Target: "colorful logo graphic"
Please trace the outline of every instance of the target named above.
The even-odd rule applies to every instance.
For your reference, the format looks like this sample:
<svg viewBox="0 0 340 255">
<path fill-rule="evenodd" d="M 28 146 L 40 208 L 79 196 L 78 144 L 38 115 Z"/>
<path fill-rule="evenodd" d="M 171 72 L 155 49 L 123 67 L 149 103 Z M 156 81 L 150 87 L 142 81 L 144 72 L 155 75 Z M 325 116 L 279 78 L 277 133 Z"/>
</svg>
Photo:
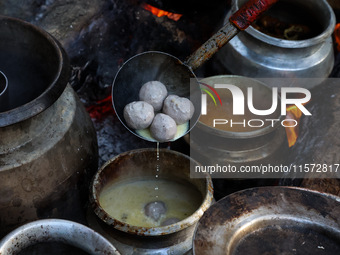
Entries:
<svg viewBox="0 0 340 255">
<path fill-rule="evenodd" d="M 211 86 L 207 84 L 200 82 L 198 83 L 210 89 L 217 97 L 222 107 L 222 102 L 220 97 L 216 90 Z M 208 94 L 212 99 L 214 102 L 215 106 L 217 106 L 217 104 L 215 98 L 211 92 L 205 88 L 202 88 L 201 86 L 201 90 Z"/>
</svg>

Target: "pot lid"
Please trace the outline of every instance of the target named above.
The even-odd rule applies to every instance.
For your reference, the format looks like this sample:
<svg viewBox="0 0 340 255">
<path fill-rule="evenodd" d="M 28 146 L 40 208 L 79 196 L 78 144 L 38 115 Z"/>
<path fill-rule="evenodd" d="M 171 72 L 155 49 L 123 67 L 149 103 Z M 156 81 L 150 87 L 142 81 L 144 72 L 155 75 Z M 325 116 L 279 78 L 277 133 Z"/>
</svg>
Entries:
<svg viewBox="0 0 340 255">
<path fill-rule="evenodd" d="M 42 112 L 54 103 L 60 96 L 66 87 L 69 76 L 69 61 L 60 44 L 49 34 L 43 30 L 27 22 L 10 17 L 0 16 L 0 71 L 7 77 L 7 91 L 0 96 L 0 127 L 5 127 L 32 117 Z"/>
</svg>

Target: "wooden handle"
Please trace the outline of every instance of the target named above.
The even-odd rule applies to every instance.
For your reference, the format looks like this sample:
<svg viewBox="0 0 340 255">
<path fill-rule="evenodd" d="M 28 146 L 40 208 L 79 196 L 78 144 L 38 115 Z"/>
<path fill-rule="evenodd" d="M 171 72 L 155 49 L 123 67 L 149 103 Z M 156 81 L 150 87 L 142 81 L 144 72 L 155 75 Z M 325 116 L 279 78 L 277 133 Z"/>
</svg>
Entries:
<svg viewBox="0 0 340 255">
<path fill-rule="evenodd" d="M 253 22 L 257 19 L 259 15 L 260 15 L 267 10 L 275 3 L 279 0 L 250 0 L 245 4 L 235 13 L 229 18 L 230 22 L 234 24 L 239 30 L 244 30 Z"/>
<path fill-rule="evenodd" d="M 186 64 L 194 70 L 200 66 L 209 59 L 222 47 L 240 31 L 246 29 L 260 14 L 269 9 L 272 5 L 279 0 L 251 0 L 241 7 L 236 13 L 231 16 L 230 21 L 215 34 L 206 42 L 198 49 L 187 59 Z"/>
</svg>

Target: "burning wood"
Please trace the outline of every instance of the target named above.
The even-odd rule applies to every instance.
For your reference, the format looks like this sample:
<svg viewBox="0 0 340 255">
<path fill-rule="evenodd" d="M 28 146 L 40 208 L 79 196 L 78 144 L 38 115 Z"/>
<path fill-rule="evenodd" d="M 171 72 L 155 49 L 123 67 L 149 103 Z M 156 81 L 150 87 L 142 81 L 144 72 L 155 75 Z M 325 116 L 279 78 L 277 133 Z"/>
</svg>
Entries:
<svg viewBox="0 0 340 255">
<path fill-rule="evenodd" d="M 100 120 L 105 117 L 109 114 L 115 114 L 112 105 L 112 99 L 111 95 L 99 101 L 98 101 L 94 104 L 86 108 L 91 118 L 96 120 Z"/>
<path fill-rule="evenodd" d="M 291 147 L 296 143 L 299 133 L 299 127 L 298 125 L 294 126 L 295 123 L 294 124 L 293 122 L 288 124 L 292 126 L 290 127 L 288 126 L 284 129 L 286 129 L 287 138 L 289 147 Z M 292 119 L 297 121 L 298 124 L 303 112 L 295 105 L 294 105 L 292 106 L 287 107 L 286 111 L 287 111 L 286 119 L 289 120 L 289 119 L 292 120 Z"/>
<path fill-rule="evenodd" d="M 161 17 L 166 16 L 170 19 L 175 20 L 173 21 L 178 21 L 182 16 L 182 14 L 179 14 L 173 13 L 159 9 L 148 4 L 144 3 L 143 2 L 142 6 L 144 9 L 150 12 L 154 15 L 158 17 Z"/>
<path fill-rule="evenodd" d="M 336 46 L 337 52 L 340 52 L 340 23 L 336 24 L 334 31 L 334 38 Z"/>
</svg>

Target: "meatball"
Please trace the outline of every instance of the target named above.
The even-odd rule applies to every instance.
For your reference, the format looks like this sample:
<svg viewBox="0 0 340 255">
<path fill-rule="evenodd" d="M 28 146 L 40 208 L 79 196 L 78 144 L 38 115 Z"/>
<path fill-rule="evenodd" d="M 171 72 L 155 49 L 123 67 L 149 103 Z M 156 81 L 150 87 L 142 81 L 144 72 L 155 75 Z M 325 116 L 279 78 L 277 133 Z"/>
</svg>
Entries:
<svg viewBox="0 0 340 255">
<path fill-rule="evenodd" d="M 139 99 L 148 103 L 151 104 L 156 112 L 161 110 L 163 105 L 163 102 L 167 95 L 167 90 L 164 84 L 158 81 L 151 81 L 146 83 L 141 87 L 141 88 L 139 92 Z"/>
<path fill-rule="evenodd" d="M 171 117 L 167 115 L 162 113 L 158 113 L 154 118 L 154 119 L 150 127 L 150 130 L 152 137 L 161 142 L 169 141 L 170 140 L 174 138 L 177 132 L 177 126 L 175 121 Z"/>
<path fill-rule="evenodd" d="M 150 126 L 154 118 L 154 111 L 153 107 L 149 104 L 145 102 L 141 101 L 135 101 L 126 105 L 123 112 L 124 118 L 128 126 L 133 129 L 144 129 Z"/>
<path fill-rule="evenodd" d="M 168 115 L 174 119 L 178 125 L 183 124 L 188 121 L 190 120 L 193 115 L 194 111 L 194 107 L 192 103 L 189 99 L 175 95 L 169 95 L 164 101 L 163 109 L 163 113 L 167 114 Z"/>
<path fill-rule="evenodd" d="M 166 212 L 167 211 L 164 202 L 160 201 L 153 201 L 155 202 L 150 202 L 144 206 L 144 212 L 146 216 L 151 218 L 156 221 L 158 221 L 162 215 L 164 215 Z"/>
</svg>

